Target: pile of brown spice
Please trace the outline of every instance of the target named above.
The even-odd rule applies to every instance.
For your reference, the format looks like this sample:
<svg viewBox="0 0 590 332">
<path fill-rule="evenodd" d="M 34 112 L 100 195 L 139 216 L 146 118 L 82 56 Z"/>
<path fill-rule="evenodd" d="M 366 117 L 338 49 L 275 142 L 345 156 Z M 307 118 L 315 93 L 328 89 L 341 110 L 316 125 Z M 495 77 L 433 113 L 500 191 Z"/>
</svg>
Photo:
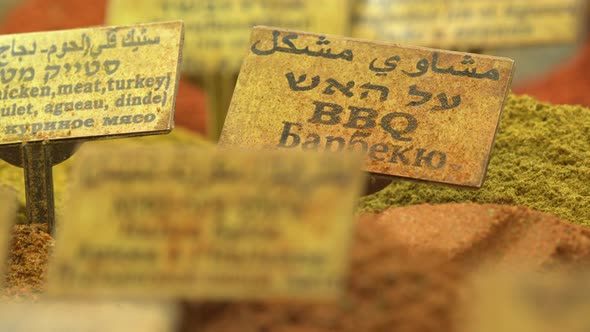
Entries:
<svg viewBox="0 0 590 332">
<path fill-rule="evenodd" d="M 30 225 L 15 225 L 13 229 L 7 268 L 6 285 L 3 296 L 5 298 L 16 299 L 21 298 L 32 299 L 36 298 L 43 292 L 49 257 L 55 240 L 47 233 L 47 224 L 32 224 Z"/>
<path fill-rule="evenodd" d="M 314 303 L 293 301 L 219 302 L 204 301 L 185 303 L 181 331 L 276 331 L 280 332 L 363 331 L 459 331 L 465 320 L 462 309 L 473 305 L 469 287 L 471 279 L 480 268 L 490 266 L 499 271 L 527 267 L 535 271 L 576 270 L 590 266 L 590 229 L 560 221 L 554 216 L 519 207 L 487 204 L 462 203 L 438 205 L 420 205 L 389 209 L 379 214 L 362 216 L 358 221 L 351 256 L 351 267 L 345 292 L 337 302 Z M 5 298 L 35 298 L 42 294 L 48 259 L 54 242 L 41 225 L 21 225 L 15 227 L 15 238 L 11 249 Z"/>
<path fill-rule="evenodd" d="M 373 217 L 366 217 L 359 223 L 352 253 L 351 270 L 347 288 L 342 298 L 332 303 L 286 302 L 271 302 L 214 303 L 200 302 L 184 304 L 182 332 L 207 331 L 226 332 L 233 331 L 304 332 L 341 331 L 346 332 L 397 331 L 401 332 L 420 331 L 455 331 L 455 316 L 465 275 L 460 265 L 446 260 L 435 252 L 416 250 L 388 241 L 388 236 L 379 230 Z"/>
<path fill-rule="evenodd" d="M 282 332 L 365 331 L 460 331 L 465 321 L 462 308 L 473 305 L 473 299 L 468 295 L 470 279 L 481 268 L 490 264 L 497 270 L 509 270 L 526 266 L 533 270 L 558 270 L 577 269 L 590 263 L 590 230 L 563 222 L 553 216 L 533 211 L 528 208 L 496 205 L 470 204 L 422 205 L 390 209 L 380 214 L 363 218 L 359 221 L 352 251 L 351 267 L 346 294 L 336 303 L 263 302 L 217 303 L 198 302 L 186 304 L 182 331 L 278 331 Z"/>
</svg>

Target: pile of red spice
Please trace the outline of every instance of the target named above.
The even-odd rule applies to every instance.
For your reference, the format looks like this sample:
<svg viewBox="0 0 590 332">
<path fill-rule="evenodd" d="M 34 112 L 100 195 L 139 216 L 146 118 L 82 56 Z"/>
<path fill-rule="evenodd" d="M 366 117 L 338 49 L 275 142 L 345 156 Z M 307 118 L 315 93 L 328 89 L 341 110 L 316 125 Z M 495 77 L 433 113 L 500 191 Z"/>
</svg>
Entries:
<svg viewBox="0 0 590 332">
<path fill-rule="evenodd" d="M 513 89 L 516 94 L 527 94 L 541 101 L 556 104 L 582 105 L 586 107 L 590 107 L 590 73 L 590 39 L 588 39 L 585 44 L 572 59 L 556 68 L 548 74 L 542 77 L 521 84 Z"/>
<path fill-rule="evenodd" d="M 69 29 L 103 25 L 105 20 L 107 0 L 82 1 L 78 0 L 26 0 L 7 14 L 4 21 L 0 26 L 0 34 L 8 34 Z M 198 133 L 205 134 L 207 129 L 206 95 L 202 90 L 185 78 L 180 81 L 176 103 L 175 124 L 186 128 Z"/>
</svg>

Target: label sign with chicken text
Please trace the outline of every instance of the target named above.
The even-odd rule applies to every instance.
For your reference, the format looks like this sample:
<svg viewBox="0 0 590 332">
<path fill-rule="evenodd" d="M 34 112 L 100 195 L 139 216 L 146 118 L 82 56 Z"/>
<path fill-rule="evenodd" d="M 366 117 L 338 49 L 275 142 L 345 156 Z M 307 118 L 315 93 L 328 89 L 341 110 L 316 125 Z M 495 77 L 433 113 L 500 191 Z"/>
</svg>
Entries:
<svg viewBox="0 0 590 332">
<path fill-rule="evenodd" d="M 107 27 L 0 36 L 0 145 L 17 143 L 78 138 L 95 138 L 115 136 L 130 136 L 170 132 L 172 128 L 179 69 L 179 59 L 182 50 L 184 27 L 182 22 L 172 22 L 119 27 Z"/>
</svg>

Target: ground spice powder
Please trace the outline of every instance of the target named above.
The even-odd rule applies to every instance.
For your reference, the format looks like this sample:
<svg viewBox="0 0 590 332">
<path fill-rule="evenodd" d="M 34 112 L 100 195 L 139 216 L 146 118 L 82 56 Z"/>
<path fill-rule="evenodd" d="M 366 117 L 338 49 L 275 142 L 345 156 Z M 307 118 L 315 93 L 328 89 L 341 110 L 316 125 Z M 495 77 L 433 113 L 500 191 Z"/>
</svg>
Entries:
<svg viewBox="0 0 590 332">
<path fill-rule="evenodd" d="M 422 205 L 389 209 L 379 214 L 362 216 L 357 223 L 351 255 L 351 269 L 343 296 L 338 302 L 310 303 L 293 301 L 219 302 L 204 301 L 184 303 L 181 331 L 229 331 L 317 332 L 330 331 L 459 331 L 465 320 L 463 309 L 474 304 L 469 292 L 470 280 L 481 268 L 491 266 L 496 270 L 518 266 L 527 266 L 533 270 L 577 270 L 590 264 L 590 229 L 562 222 L 553 216 L 521 207 L 462 203 L 464 204 Z M 45 233 L 44 226 L 34 224 L 15 226 L 8 268 L 8 285 L 3 294 L 4 299 L 33 299 L 42 296 L 48 259 L 55 241 Z"/>
<path fill-rule="evenodd" d="M 469 289 L 471 278 L 482 268 L 490 266 L 496 271 L 511 271 L 516 267 L 547 271 L 565 271 L 576 270 L 590 263 L 590 229 L 562 222 L 556 217 L 522 207 L 466 204 L 423 205 L 390 209 L 381 214 L 361 219 L 357 225 L 347 289 L 343 297 L 336 303 L 259 302 L 243 303 L 193 303 L 185 305 L 185 319 L 182 332 L 205 331 L 226 332 L 233 331 L 313 332 L 336 331 L 350 332 L 405 331 L 461 331 L 466 321 L 465 309 L 473 305 L 474 301 Z"/>
<path fill-rule="evenodd" d="M 460 291 L 463 287 L 464 272 L 459 264 L 443 260 L 436 252 L 427 253 L 423 251 L 412 252 L 396 243 L 389 241 L 386 233 L 369 216 L 358 226 L 352 254 L 351 271 L 346 290 L 341 299 L 334 303 L 315 303 L 291 301 L 277 302 L 197 302 L 185 304 L 181 332 L 231 332 L 235 331 L 250 332 L 325 332 L 329 331 L 348 332 L 364 332 L 391 331 L 402 332 L 425 331 L 457 331 L 454 316 L 459 303 Z"/>
<path fill-rule="evenodd" d="M 480 190 L 456 188 L 428 183 L 420 183 L 395 179 L 391 185 L 379 192 L 361 199 L 361 211 L 378 211 L 393 206 L 404 206 L 424 203 L 471 202 L 522 205 L 541 211 L 552 213 L 566 220 L 580 224 L 590 225 L 590 118 L 590 110 L 579 106 L 557 106 L 541 103 L 527 96 L 518 97 L 511 94 L 507 100 L 489 166 L 485 183 Z"/>
<path fill-rule="evenodd" d="M 49 257 L 54 244 L 54 240 L 47 232 L 47 228 L 46 224 L 34 224 L 30 225 L 16 225 L 13 229 L 7 269 L 6 283 L 7 287 L 4 290 L 3 297 L 13 299 L 23 298 L 28 299 L 34 299 L 41 295 L 45 283 Z"/>
<path fill-rule="evenodd" d="M 491 266 L 496 270 L 526 266 L 533 270 L 576 270 L 590 264 L 590 229 L 562 222 L 557 217 L 520 207 L 463 203 L 465 204 L 423 205 L 388 209 L 381 214 L 363 216 L 357 223 L 351 255 L 351 267 L 345 292 L 339 302 L 311 303 L 293 301 L 219 302 L 206 301 L 185 303 L 181 331 L 253 331 L 293 332 L 354 331 L 459 331 L 465 319 L 462 309 L 474 304 L 468 288 L 471 278 L 481 268 Z M 15 226 L 8 269 L 8 285 L 3 294 L 4 299 L 31 299 L 42 295 L 47 264 L 54 242 L 41 225 Z"/>
</svg>

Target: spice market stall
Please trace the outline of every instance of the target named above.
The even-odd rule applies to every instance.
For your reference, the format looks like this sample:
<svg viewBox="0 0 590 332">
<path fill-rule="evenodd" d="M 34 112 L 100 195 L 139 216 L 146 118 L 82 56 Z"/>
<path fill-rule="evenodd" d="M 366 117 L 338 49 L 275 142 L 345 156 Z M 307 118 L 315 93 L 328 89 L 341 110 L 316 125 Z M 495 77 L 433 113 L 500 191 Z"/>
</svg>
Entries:
<svg viewBox="0 0 590 332">
<path fill-rule="evenodd" d="M 485 178 L 479 189 L 460 187 L 396 178 L 383 190 L 363 196 L 354 208 L 356 212 L 350 251 L 350 265 L 342 295 L 337 301 L 292 300 L 288 298 L 227 300 L 183 300 L 177 331 L 433 331 L 470 331 L 471 309 L 479 306 L 473 284 L 482 271 L 513 271 L 522 269 L 546 272 L 582 273 L 590 267 L 590 143 L 590 99 L 584 91 L 586 84 L 590 84 L 590 71 L 584 71 L 589 47 L 583 47 L 575 58 L 541 80 L 529 83 L 519 83 L 498 109 L 499 127 L 490 131 L 495 139 L 489 160 L 482 160 Z M 3 162 L 0 166 L 0 184 L 17 189 L 17 225 L 13 226 L 3 296 L 6 301 L 39 301 L 46 298 L 48 267 L 59 240 L 50 235 L 45 224 L 26 224 L 22 170 Z M 59 30 L 104 25 L 108 1 L 24 0 L 13 5 L 0 24 L 1 34 Z M 205 149 L 215 146 L 204 135 L 211 137 L 207 120 L 207 97 L 194 77 L 182 74 L 176 99 L 175 128 L 167 135 L 90 143 L 118 149 L 130 143 L 135 146 L 151 147 L 161 143 Z M 295 61 L 279 77 L 301 96 L 320 84 L 316 92 L 322 96 L 358 97 L 358 101 L 404 98 L 392 91 L 391 95 L 375 90 L 363 95 L 355 90 L 360 84 L 342 84 L 332 77 L 329 65 L 318 65 L 325 51 L 312 56 L 322 80 L 300 73 L 295 77 Z M 75 156 L 54 168 L 56 211 L 59 220 L 69 207 L 66 193 L 74 181 L 72 166 L 77 160 Z M 406 107 L 421 106 L 420 97 L 448 106 L 456 100 L 437 93 L 427 99 L 417 83 L 408 95 L 419 98 L 399 105 Z M 315 131 L 338 105 L 305 97 L 302 102 L 316 106 Z M 371 72 L 372 83 L 406 64 L 391 57 Z M 412 79 L 435 67 L 442 76 L 454 71 L 434 65 L 421 66 L 414 63 L 412 68 L 402 67 Z M 317 38 L 314 50 L 331 42 L 330 56 L 346 62 L 346 52 L 336 53 L 336 38 Z M 281 131 L 264 130 L 265 118 L 261 116 L 238 123 L 234 128 L 247 122 L 265 135 L 281 135 Z M 280 40 L 286 57 L 306 53 L 293 46 L 296 36 Z M 295 102 L 276 93 L 268 95 L 283 104 L 271 109 L 278 114 Z M 240 144 L 249 144 L 248 133 L 236 134 L 229 128 L 223 128 Z M 347 119 L 350 126 L 361 126 L 360 115 L 372 114 L 367 109 L 357 106 L 357 122 Z M 255 92 L 237 101 L 252 107 L 263 98 L 254 99 Z M 228 106 L 227 93 L 219 93 L 210 103 Z M 284 145 L 295 142 L 295 131 L 283 132 Z M 488 61 L 487 56 L 465 54 L 464 61 Z M 261 68 L 268 77 L 265 89 L 272 89 L 271 66 Z M 226 74 L 225 84 L 232 86 L 237 73 Z M 187 248 L 170 247 L 170 258 Z M 454 81 L 437 87 L 456 88 L 462 86 Z M 359 66 L 354 79 L 367 69 Z M 359 128 L 360 135 L 366 138 L 367 128 Z M 376 156 L 382 152 L 379 147 L 370 150 Z M 426 178 L 406 173 L 405 178 Z M 224 167 L 218 174 L 232 174 Z M 410 133 L 397 127 L 393 132 Z M 461 101 L 469 103 L 466 92 Z M 429 108 L 427 116 L 436 113 Z M 334 146 L 339 141 L 332 136 Z"/>
</svg>

